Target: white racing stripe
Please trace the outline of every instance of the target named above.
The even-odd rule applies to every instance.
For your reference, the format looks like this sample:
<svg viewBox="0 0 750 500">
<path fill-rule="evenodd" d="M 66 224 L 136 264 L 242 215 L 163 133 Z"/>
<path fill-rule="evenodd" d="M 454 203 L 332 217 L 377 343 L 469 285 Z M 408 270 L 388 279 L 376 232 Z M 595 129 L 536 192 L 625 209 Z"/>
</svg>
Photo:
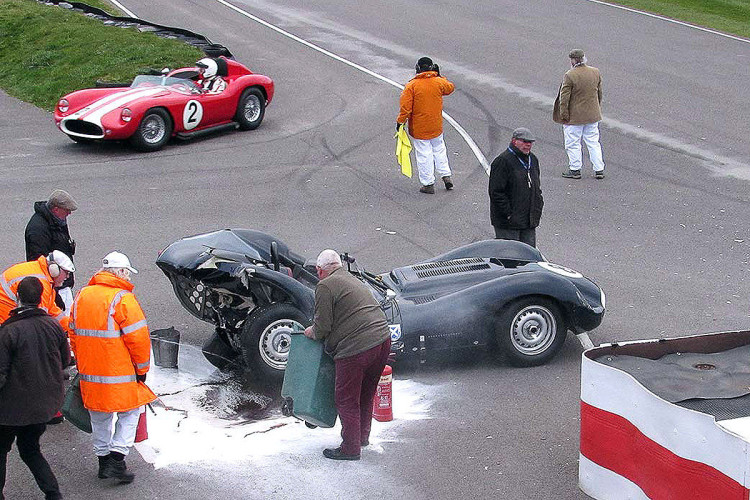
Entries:
<svg viewBox="0 0 750 500">
<path fill-rule="evenodd" d="M 113 94 L 101 99 L 71 115 L 68 119 L 80 119 L 101 125 L 101 117 L 121 106 L 140 98 L 148 97 L 165 91 L 160 86 L 155 88 L 139 89 L 134 89 L 129 91 Z"/>
</svg>

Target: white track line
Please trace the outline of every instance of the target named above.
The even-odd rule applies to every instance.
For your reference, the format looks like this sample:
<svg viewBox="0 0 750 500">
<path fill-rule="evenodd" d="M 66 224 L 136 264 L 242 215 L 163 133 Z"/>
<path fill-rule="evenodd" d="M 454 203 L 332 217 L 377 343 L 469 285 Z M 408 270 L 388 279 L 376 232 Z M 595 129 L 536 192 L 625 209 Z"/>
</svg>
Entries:
<svg viewBox="0 0 750 500">
<path fill-rule="evenodd" d="M 586 0 L 592 3 L 609 6 L 630 12 L 635 13 L 654 18 L 698 30 L 720 36 L 742 42 L 746 43 L 750 43 L 749 39 L 744 38 L 706 28 L 692 24 L 667 17 L 620 5 L 614 4 L 600 0 Z"/>
<path fill-rule="evenodd" d="M 134 18 L 138 17 L 133 13 L 133 12 L 129 10 L 119 2 L 116 0 L 110 0 L 111 4 L 112 3 L 121 10 L 128 16 Z"/>
<path fill-rule="evenodd" d="M 576 335 L 584 350 L 586 350 L 594 347 L 593 343 L 588 335 L 588 333 L 584 332 L 585 333 L 578 334 Z"/>
<path fill-rule="evenodd" d="M 333 59 L 349 66 L 399 89 L 403 90 L 404 86 L 395 81 L 357 64 L 284 30 L 233 5 L 224 0 L 215 0 L 219 3 L 282 35 L 287 37 Z M 442 115 L 451 126 L 459 133 L 470 148 L 488 176 L 490 172 L 490 166 L 487 160 L 475 142 L 462 126 L 449 115 L 443 111 Z"/>
</svg>

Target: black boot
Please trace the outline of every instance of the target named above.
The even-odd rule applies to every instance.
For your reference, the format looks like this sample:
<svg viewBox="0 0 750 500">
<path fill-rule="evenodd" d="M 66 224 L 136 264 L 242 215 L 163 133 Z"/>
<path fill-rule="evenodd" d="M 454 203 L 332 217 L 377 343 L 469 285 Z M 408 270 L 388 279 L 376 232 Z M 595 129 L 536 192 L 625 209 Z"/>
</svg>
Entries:
<svg viewBox="0 0 750 500">
<path fill-rule="evenodd" d="M 117 452 L 110 452 L 110 459 L 104 469 L 104 477 L 117 479 L 119 483 L 130 483 L 134 480 L 135 474 L 128 471 L 124 458 L 126 457 L 122 454 Z"/>
<path fill-rule="evenodd" d="M 98 478 L 103 479 L 107 478 L 106 469 L 111 459 L 111 455 L 107 455 L 103 456 L 98 456 L 99 467 L 98 474 Z"/>
</svg>

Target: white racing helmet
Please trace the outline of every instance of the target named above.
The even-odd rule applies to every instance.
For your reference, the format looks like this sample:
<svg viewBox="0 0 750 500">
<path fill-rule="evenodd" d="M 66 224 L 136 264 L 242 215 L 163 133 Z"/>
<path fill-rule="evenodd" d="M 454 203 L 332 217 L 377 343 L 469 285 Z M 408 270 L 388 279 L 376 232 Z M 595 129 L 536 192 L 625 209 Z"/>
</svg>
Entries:
<svg viewBox="0 0 750 500">
<path fill-rule="evenodd" d="M 196 67 L 204 69 L 203 76 L 205 78 L 209 78 L 217 75 L 218 69 L 218 65 L 213 59 L 209 58 L 204 58 L 196 62 Z"/>
</svg>

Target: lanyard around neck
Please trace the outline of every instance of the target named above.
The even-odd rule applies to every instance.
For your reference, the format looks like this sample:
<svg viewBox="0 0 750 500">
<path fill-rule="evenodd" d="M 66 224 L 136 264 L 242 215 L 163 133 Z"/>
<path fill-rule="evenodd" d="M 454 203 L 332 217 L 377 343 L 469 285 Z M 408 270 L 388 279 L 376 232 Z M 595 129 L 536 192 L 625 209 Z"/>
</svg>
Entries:
<svg viewBox="0 0 750 500">
<path fill-rule="evenodd" d="M 530 175 L 531 161 L 531 154 L 528 155 L 528 163 L 523 161 L 519 155 L 509 146 L 508 149 L 519 161 L 526 171 L 527 175 L 527 179 L 528 187 L 530 188 L 532 187 L 532 183 Z"/>
<path fill-rule="evenodd" d="M 531 156 L 529 153 L 528 158 L 528 162 L 524 162 L 518 154 L 510 147 L 508 147 L 508 151 L 510 151 L 519 161 L 526 170 L 529 171 L 531 167 Z"/>
</svg>

